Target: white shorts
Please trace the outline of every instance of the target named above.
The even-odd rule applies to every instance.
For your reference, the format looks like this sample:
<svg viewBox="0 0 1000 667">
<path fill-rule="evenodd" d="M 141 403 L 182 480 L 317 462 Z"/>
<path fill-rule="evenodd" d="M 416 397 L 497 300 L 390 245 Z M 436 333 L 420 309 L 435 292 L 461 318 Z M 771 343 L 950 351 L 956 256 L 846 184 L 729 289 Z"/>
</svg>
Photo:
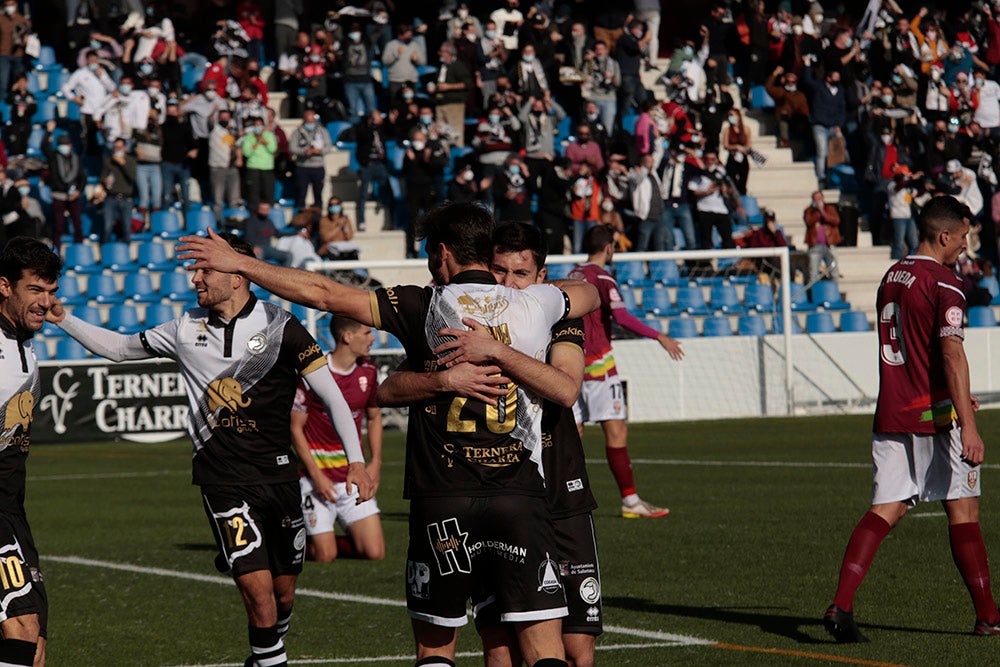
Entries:
<svg viewBox="0 0 1000 667">
<path fill-rule="evenodd" d="M 356 505 L 358 494 L 356 486 L 349 496 L 346 490 L 346 483 L 335 483 L 336 501 L 332 503 L 321 498 L 313 492 L 314 488 L 311 479 L 307 477 L 300 477 L 300 487 L 303 513 L 307 535 L 313 535 L 334 532 L 334 523 L 338 524 L 345 530 L 352 524 L 362 519 L 381 513 L 374 498 Z"/>
<path fill-rule="evenodd" d="M 874 433 L 872 439 L 873 471 L 872 504 L 903 502 L 912 508 L 919 501 L 938 501 L 981 496 L 980 466 L 973 466 L 962 460 L 961 429 L 957 426 L 946 433 L 927 434 Z"/>
<path fill-rule="evenodd" d="M 611 420 L 625 420 L 627 412 L 622 385 L 618 375 L 612 375 L 603 381 L 587 380 L 583 382 L 580 396 L 574 406 L 574 416 L 577 424 L 589 422 L 601 422 Z"/>
</svg>

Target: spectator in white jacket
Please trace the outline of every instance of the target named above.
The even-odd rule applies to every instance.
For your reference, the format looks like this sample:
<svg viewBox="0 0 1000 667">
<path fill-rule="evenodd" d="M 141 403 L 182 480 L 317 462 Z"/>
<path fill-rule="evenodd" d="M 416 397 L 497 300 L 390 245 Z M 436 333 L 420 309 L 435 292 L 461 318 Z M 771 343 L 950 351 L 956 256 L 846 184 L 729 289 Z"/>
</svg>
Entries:
<svg viewBox="0 0 1000 667">
<path fill-rule="evenodd" d="M 83 145 L 87 155 L 99 155 L 99 146 L 96 135 L 99 129 L 100 110 L 110 93 L 115 90 L 115 83 L 99 63 L 97 53 L 93 51 L 86 56 L 86 65 L 76 70 L 59 90 L 66 99 L 80 105 Z"/>
<path fill-rule="evenodd" d="M 129 142 L 134 131 L 145 129 L 148 122 L 150 106 L 150 98 L 146 92 L 134 90 L 132 78 L 128 77 L 123 77 L 117 89 L 108 96 L 99 110 L 98 115 L 105 138 L 105 146 L 111 146 L 117 138 L 122 138 Z"/>
<path fill-rule="evenodd" d="M 661 196 L 662 185 L 654 166 L 654 160 L 651 154 L 641 155 L 639 164 L 629 172 L 629 190 L 632 210 L 639 223 L 635 251 L 667 251 L 672 249 L 673 245 L 672 231 L 666 223 L 663 200 Z"/>
<path fill-rule="evenodd" d="M 980 126 L 987 137 L 995 140 L 1000 138 L 1000 84 L 988 78 L 985 71 L 977 70 L 974 75 L 976 88 L 978 92 L 978 106 L 975 111 L 974 119 Z"/>
</svg>

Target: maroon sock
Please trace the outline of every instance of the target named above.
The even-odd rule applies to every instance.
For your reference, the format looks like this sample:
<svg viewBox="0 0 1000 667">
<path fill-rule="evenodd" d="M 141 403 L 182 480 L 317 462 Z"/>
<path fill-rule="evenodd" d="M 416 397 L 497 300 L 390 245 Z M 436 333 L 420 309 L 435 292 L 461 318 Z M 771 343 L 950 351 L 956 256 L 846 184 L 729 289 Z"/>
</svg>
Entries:
<svg viewBox="0 0 1000 667">
<path fill-rule="evenodd" d="M 634 478 L 628 451 L 626 447 L 616 448 L 606 447 L 606 454 L 607 460 L 620 491 L 621 497 L 625 497 L 632 494 L 636 493 Z"/>
<path fill-rule="evenodd" d="M 359 554 L 352 541 L 349 537 L 340 535 L 335 536 L 337 551 L 337 559 L 343 559 L 358 558 Z"/>
<path fill-rule="evenodd" d="M 954 561 L 972 597 L 978 619 L 992 625 L 1000 623 L 1000 614 L 992 594 L 988 558 L 978 522 L 949 525 L 950 544 Z"/>
<path fill-rule="evenodd" d="M 891 529 L 889 523 L 875 513 L 869 511 L 860 520 L 852 533 L 842 562 L 834 604 L 846 611 L 852 611 L 855 592 L 865 578 L 879 545 Z"/>
</svg>

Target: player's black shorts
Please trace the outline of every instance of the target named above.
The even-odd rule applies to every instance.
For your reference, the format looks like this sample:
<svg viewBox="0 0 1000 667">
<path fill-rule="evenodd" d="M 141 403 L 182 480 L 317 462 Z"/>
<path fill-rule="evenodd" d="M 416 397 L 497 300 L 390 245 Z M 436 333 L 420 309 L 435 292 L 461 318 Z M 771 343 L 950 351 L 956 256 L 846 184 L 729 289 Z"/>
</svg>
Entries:
<svg viewBox="0 0 1000 667">
<path fill-rule="evenodd" d="M 234 577 L 258 570 L 270 570 L 273 575 L 299 574 L 302 569 L 306 539 L 298 481 L 277 484 L 238 486 L 206 485 L 201 487 L 204 507 L 213 529 L 217 544 Z"/>
<path fill-rule="evenodd" d="M 416 499 L 411 502 L 406 580 L 407 607 L 410 617 L 440 626 L 457 627 L 467 623 L 466 604 L 469 599 L 495 605 L 503 621 L 537 621 L 563 617 L 566 612 L 566 602 L 555 559 L 555 545 L 543 498 L 508 495 L 488 497 L 452 497 Z"/>
<path fill-rule="evenodd" d="M 38 555 L 26 517 L 22 515 L 10 514 L 0 514 L 0 622 L 15 617 L 34 614 L 38 614 L 40 629 L 40 636 L 45 637 L 47 622 L 47 599 L 40 568 Z"/>
<path fill-rule="evenodd" d="M 566 518 L 551 520 L 556 542 L 556 560 L 560 577 L 565 590 L 569 614 L 562 619 L 562 633 L 598 635 L 602 634 L 602 615 L 601 588 L 596 540 L 591 513 L 590 512 Z M 495 625 L 500 622 L 495 604 L 477 605 L 476 622 L 477 627 Z"/>
</svg>

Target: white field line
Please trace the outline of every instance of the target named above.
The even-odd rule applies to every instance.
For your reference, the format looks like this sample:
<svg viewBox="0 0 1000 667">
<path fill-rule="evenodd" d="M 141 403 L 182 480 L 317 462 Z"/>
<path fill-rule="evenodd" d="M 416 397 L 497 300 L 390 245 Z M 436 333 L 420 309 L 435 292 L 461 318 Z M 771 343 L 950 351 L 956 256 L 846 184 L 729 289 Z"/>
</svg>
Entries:
<svg viewBox="0 0 1000 667">
<path fill-rule="evenodd" d="M 225 577 L 106 561 L 73 556 L 50 556 L 44 556 L 43 561 L 85 566 L 142 574 L 224 585 L 234 585 L 232 579 Z M 610 625 L 604 625 L 605 632 L 652 640 L 652 643 L 630 644 L 599 644 L 597 650 L 617 650 L 714 644 L 714 641 L 691 636 Z M 337 593 L 305 588 L 298 588 L 295 595 L 338 601 L 396 607 L 405 607 L 405 601 L 367 596 Z M 295 661 L 295 664 L 344 664 L 386 661 L 413 661 L 413 655 L 364 658 L 327 659 L 304 661 Z M 226 667 L 230 664 L 240 667 L 242 663 L 224 663 L 224 664 L 190 666 L 183 667 Z M 460 657 L 480 657 L 479 653 L 460 654 Z"/>
<path fill-rule="evenodd" d="M 722 467 L 762 467 L 785 468 L 847 468 L 868 469 L 872 468 L 872 463 L 850 462 L 815 462 L 793 461 L 758 461 L 736 460 L 729 461 L 717 460 L 683 460 L 631 458 L 632 463 L 637 463 L 645 465 L 660 465 Z M 606 465 L 606 459 L 587 459 L 586 464 L 595 466 Z M 1000 469 L 1000 464 L 982 464 L 980 468 L 995 469 Z"/>
</svg>

